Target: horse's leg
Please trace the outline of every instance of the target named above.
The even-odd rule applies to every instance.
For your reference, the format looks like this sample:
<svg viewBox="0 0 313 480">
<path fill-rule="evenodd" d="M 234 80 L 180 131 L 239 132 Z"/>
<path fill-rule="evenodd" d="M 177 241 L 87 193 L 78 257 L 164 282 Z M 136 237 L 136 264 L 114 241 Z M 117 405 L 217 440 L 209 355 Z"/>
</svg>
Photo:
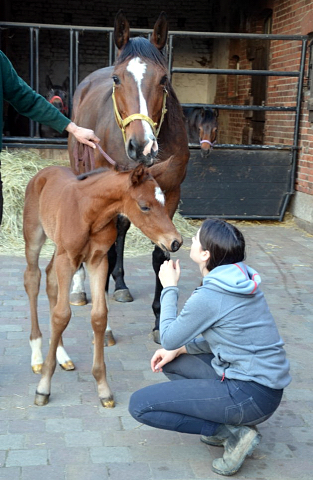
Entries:
<svg viewBox="0 0 313 480">
<path fill-rule="evenodd" d="M 116 261 L 114 269 L 112 273 L 113 278 L 115 282 L 115 289 L 113 297 L 116 301 L 125 303 L 126 302 L 132 302 L 133 298 L 128 288 L 125 283 L 124 278 L 124 250 L 125 240 L 126 234 L 130 226 L 130 221 L 125 217 L 119 214 L 117 221 L 117 230 L 118 232 L 115 244 L 116 252 Z"/>
<path fill-rule="evenodd" d="M 48 403 L 51 389 L 51 379 L 55 370 L 56 364 L 56 352 L 62 334 L 69 322 L 71 316 L 71 312 L 69 302 L 69 294 L 71 282 L 75 271 L 72 267 L 68 259 L 65 255 L 55 255 L 52 269 L 55 269 L 55 273 L 58 285 L 58 292 L 57 301 L 52 311 L 51 320 L 51 339 L 48 353 L 42 368 L 42 376 L 37 388 L 35 398 L 35 405 L 42 406 Z"/>
<path fill-rule="evenodd" d="M 87 266 L 90 276 L 90 284 L 92 300 L 91 322 L 94 334 L 94 354 L 92 372 L 97 382 L 99 398 L 103 406 L 107 408 L 113 408 L 115 405 L 112 393 L 106 379 L 106 366 L 104 360 L 104 337 L 107 324 L 107 314 L 108 312 L 105 293 L 105 287 L 108 271 L 108 261 L 106 256 L 96 263 L 94 262 L 89 262 Z"/>
<path fill-rule="evenodd" d="M 42 334 L 39 327 L 37 305 L 37 300 L 39 292 L 41 276 L 41 272 L 38 264 L 40 251 L 45 241 L 46 236 L 40 224 L 34 225 L 29 222 L 24 222 L 25 251 L 27 266 L 24 275 L 24 286 L 29 299 L 31 322 L 30 344 L 32 352 L 31 359 L 31 365 L 34 373 L 40 373 L 43 364 L 42 349 Z"/>
<path fill-rule="evenodd" d="M 50 318 L 52 317 L 52 313 L 55 306 L 57 302 L 58 289 L 57 278 L 55 273 L 55 269 L 53 267 L 54 255 L 46 268 L 46 290 L 49 301 L 50 309 Z M 75 366 L 66 351 L 63 344 L 62 336 L 61 335 L 59 342 L 56 353 L 57 360 L 62 369 L 69 371 L 74 370 Z"/>
<path fill-rule="evenodd" d="M 155 317 L 155 325 L 153 329 L 153 336 L 154 342 L 160 344 L 160 335 L 159 331 L 160 315 L 161 304 L 160 303 L 160 299 L 162 288 L 163 288 L 158 276 L 160 267 L 164 261 L 170 258 L 169 254 L 166 255 L 158 246 L 155 246 L 154 250 L 152 254 L 152 265 L 156 276 L 154 301 L 153 299 L 152 307 Z"/>
<path fill-rule="evenodd" d="M 156 343 L 160 344 L 160 335 L 159 331 L 160 315 L 161 306 L 160 299 L 162 288 L 163 288 L 158 276 L 160 267 L 165 260 L 169 260 L 170 255 L 167 251 L 166 253 L 158 247 L 156 245 L 152 255 L 152 263 L 153 267 L 156 277 L 155 292 L 154 299 L 152 304 L 152 308 L 155 316 L 155 325 L 153 331 L 153 338 Z M 172 220 L 178 205 L 180 196 L 180 188 L 179 188 L 169 193 L 166 198 L 166 206 L 169 214 Z"/>
<path fill-rule="evenodd" d="M 82 306 L 87 304 L 87 298 L 84 284 L 86 276 L 85 275 L 85 271 L 83 265 L 81 264 L 79 268 L 75 274 L 73 278 L 73 283 L 72 290 L 70 296 L 70 304 L 76 306 Z"/>
</svg>

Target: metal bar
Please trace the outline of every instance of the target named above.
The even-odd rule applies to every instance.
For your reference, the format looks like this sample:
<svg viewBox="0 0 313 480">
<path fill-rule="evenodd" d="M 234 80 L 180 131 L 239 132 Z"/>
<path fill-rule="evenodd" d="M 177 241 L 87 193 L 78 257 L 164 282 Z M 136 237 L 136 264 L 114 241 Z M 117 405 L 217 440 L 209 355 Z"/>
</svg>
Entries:
<svg viewBox="0 0 313 480">
<path fill-rule="evenodd" d="M 70 73 L 69 80 L 69 106 L 68 113 L 70 118 L 71 118 L 72 108 L 72 99 L 74 91 L 74 81 L 73 77 L 74 73 L 74 42 L 73 37 L 74 33 L 73 29 L 70 29 L 70 42 L 69 49 L 70 47 L 69 56 L 69 69 Z"/>
<path fill-rule="evenodd" d="M 303 41 L 302 46 L 300 65 L 300 76 L 298 81 L 297 94 L 297 108 L 295 120 L 294 135 L 293 143 L 295 147 L 298 146 L 299 138 L 299 129 L 300 123 L 301 105 L 302 95 L 304 74 L 307 42 L 307 39 Z M 280 221 L 282 221 L 291 196 L 294 192 L 294 185 L 296 176 L 297 160 L 298 153 L 295 148 L 292 153 L 292 167 L 289 184 L 289 188 L 284 199 L 281 212 Z"/>
<path fill-rule="evenodd" d="M 29 70 L 30 85 L 34 90 L 34 81 L 33 64 L 34 60 L 33 49 L 33 35 L 34 29 L 32 26 L 29 30 L 30 36 L 30 51 Z M 29 133 L 30 137 L 34 137 L 34 121 L 30 119 L 29 122 Z"/>
<path fill-rule="evenodd" d="M 280 218 L 277 214 L 277 216 L 262 216 L 254 215 L 256 216 L 248 215 L 250 216 L 238 215 L 226 215 L 223 214 L 219 215 L 209 215 L 210 218 L 220 218 L 232 220 L 280 220 Z M 183 214 L 181 215 L 185 218 L 193 218 L 200 219 L 204 218 L 204 219 L 208 218 L 208 215 L 193 215 Z"/>
<path fill-rule="evenodd" d="M 39 30 L 40 29 L 36 28 L 34 29 L 35 35 L 35 89 L 38 93 L 40 88 L 39 83 Z M 39 124 L 40 123 L 36 122 L 34 123 L 35 129 L 35 135 L 36 137 L 40 137 L 40 129 Z"/>
<path fill-rule="evenodd" d="M 75 90 L 79 82 L 79 32 L 77 31 L 75 31 L 75 79 L 73 83 L 75 86 Z"/>
<path fill-rule="evenodd" d="M 215 144 L 213 149 L 231 149 L 254 150 L 287 150 L 300 149 L 300 147 L 296 147 L 292 145 L 262 145 L 252 144 L 248 145 L 242 144 Z M 196 143 L 189 143 L 189 148 L 197 149 L 201 149 L 200 144 Z"/>
<path fill-rule="evenodd" d="M 252 76 L 256 75 L 261 76 L 278 76 L 295 77 L 299 77 L 300 72 L 294 71 L 289 72 L 285 71 L 256 70 L 248 70 L 226 69 L 204 68 L 190 68 L 174 67 L 171 69 L 172 73 L 182 73 L 205 74 L 212 74 L 243 75 L 247 75 Z"/>
<path fill-rule="evenodd" d="M 199 108 L 203 107 L 216 108 L 222 110 L 240 110 L 247 111 L 251 110 L 258 111 L 287 111 L 296 112 L 297 107 L 278 107 L 266 106 L 244 105 L 228 105 L 210 104 L 188 103 L 184 103 L 183 102 L 182 107 Z"/>
<path fill-rule="evenodd" d="M 173 35 L 170 35 L 169 38 L 168 56 L 168 69 L 170 77 L 169 80 L 171 81 L 173 66 L 172 68 L 173 62 Z"/>
<path fill-rule="evenodd" d="M 192 37 L 215 38 L 230 39 L 228 38 L 241 39 L 252 39 L 275 40 L 292 40 L 299 41 L 308 39 L 308 35 L 287 35 L 265 34 L 234 33 L 215 32 L 175 31 L 169 31 L 169 35 L 174 35 L 180 37 Z M 23 28 L 36 27 L 42 29 L 54 29 L 67 30 L 72 29 L 80 31 L 84 31 L 107 32 L 114 31 L 114 27 L 96 27 L 73 25 L 69 26 L 63 25 L 30 23 L 18 22 L 4 22 L 0 21 L 0 27 L 10 27 Z M 132 33 L 147 34 L 151 33 L 152 29 L 146 29 L 132 28 Z"/>
<path fill-rule="evenodd" d="M 114 62 L 114 47 L 113 36 L 113 32 L 109 32 L 109 66 L 112 66 Z"/>
</svg>

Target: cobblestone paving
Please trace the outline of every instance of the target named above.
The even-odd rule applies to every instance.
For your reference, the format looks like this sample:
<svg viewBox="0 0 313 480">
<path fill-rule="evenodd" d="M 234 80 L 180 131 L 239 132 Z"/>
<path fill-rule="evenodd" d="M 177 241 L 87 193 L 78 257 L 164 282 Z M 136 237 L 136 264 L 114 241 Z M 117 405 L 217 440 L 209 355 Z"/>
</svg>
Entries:
<svg viewBox="0 0 313 480">
<path fill-rule="evenodd" d="M 71 322 L 65 334 L 65 345 L 76 366 L 76 371 L 66 372 L 57 367 L 52 382 L 52 390 L 49 405 L 40 408 L 32 404 L 39 377 L 33 374 L 30 367 L 30 349 L 28 341 L 30 328 L 28 300 L 23 287 L 24 258 L 0 255 L 0 480 L 186 480 L 223 478 L 211 471 L 212 460 L 221 455 L 221 449 L 202 444 L 197 436 L 158 430 L 138 424 L 128 415 L 128 401 L 132 391 L 152 383 L 166 380 L 161 374 L 153 374 L 150 369 L 150 358 L 156 347 L 152 339 L 153 316 L 151 308 L 154 286 L 150 255 L 126 260 L 126 278 L 135 300 L 132 304 L 119 304 L 110 299 L 110 322 L 116 336 L 117 344 L 105 350 L 108 378 L 117 403 L 116 408 L 111 410 L 102 408 L 97 398 L 95 381 L 91 374 L 92 352 L 92 333 L 90 323 L 90 306 L 74 307 Z M 248 247 L 248 263 L 259 271 L 262 277 L 262 287 L 284 340 L 291 366 L 293 381 L 285 391 L 281 406 L 273 417 L 258 427 L 264 438 L 251 458 L 247 459 L 242 469 L 232 478 L 252 480 L 313 480 L 313 376 L 311 367 L 313 346 L 313 277 L 312 273 L 313 237 L 292 226 L 243 224 L 240 228 L 245 235 Z M 180 307 L 200 281 L 198 268 L 190 262 L 188 249 L 183 249 L 173 257 L 181 259 L 182 269 Z M 48 301 L 44 292 L 46 259 L 42 259 L 43 279 L 38 305 L 40 322 L 44 338 L 44 354 L 48 349 L 49 327 Z"/>
</svg>

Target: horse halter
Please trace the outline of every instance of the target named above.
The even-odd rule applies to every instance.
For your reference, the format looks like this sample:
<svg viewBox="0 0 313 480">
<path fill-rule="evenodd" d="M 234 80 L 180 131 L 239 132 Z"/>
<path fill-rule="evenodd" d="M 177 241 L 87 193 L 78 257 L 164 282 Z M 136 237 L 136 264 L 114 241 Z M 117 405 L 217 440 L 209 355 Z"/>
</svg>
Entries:
<svg viewBox="0 0 313 480">
<path fill-rule="evenodd" d="M 207 143 L 213 148 L 216 143 L 216 139 L 214 142 L 212 142 L 208 140 L 202 140 L 200 141 L 200 145 L 203 143 Z"/>
<path fill-rule="evenodd" d="M 159 126 L 149 117 L 143 114 L 137 113 L 139 114 L 133 114 L 127 117 L 123 120 L 118 110 L 115 97 L 115 86 L 113 83 L 113 89 L 112 96 L 114 112 L 116 121 L 123 134 L 124 143 L 126 143 L 126 128 L 132 121 L 137 120 L 143 120 L 149 123 L 156 138 L 158 137 L 165 115 L 167 111 L 166 106 L 166 99 L 169 92 L 164 88 L 162 108 L 161 118 L 160 119 Z"/>
<path fill-rule="evenodd" d="M 49 101 L 49 103 L 53 104 L 55 100 L 57 100 L 61 102 L 62 107 L 60 111 L 62 112 L 60 113 L 67 115 L 68 111 L 68 108 L 65 106 L 63 101 L 61 97 L 57 95 L 54 95 Z"/>
</svg>

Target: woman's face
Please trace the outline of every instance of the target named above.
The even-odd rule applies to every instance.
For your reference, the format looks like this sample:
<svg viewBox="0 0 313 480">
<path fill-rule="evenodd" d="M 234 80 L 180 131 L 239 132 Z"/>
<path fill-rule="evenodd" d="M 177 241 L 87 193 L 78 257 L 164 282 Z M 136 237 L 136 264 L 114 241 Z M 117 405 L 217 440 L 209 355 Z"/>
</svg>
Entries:
<svg viewBox="0 0 313 480">
<path fill-rule="evenodd" d="M 200 228 L 197 233 L 192 239 L 192 243 L 190 251 L 190 257 L 194 262 L 198 264 L 201 272 L 204 277 L 208 272 L 207 268 L 206 270 L 206 265 L 209 259 L 210 255 L 209 251 L 207 250 L 203 250 L 199 238 L 200 232 Z"/>
</svg>

